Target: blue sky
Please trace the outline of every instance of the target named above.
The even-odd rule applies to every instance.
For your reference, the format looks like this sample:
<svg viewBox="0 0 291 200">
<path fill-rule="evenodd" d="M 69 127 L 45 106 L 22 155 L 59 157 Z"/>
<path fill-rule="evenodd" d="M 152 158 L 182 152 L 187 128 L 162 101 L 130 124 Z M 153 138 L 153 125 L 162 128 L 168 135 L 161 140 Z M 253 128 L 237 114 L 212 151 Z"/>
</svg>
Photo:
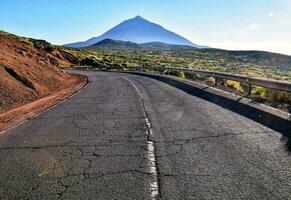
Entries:
<svg viewBox="0 0 291 200">
<path fill-rule="evenodd" d="M 90 38 L 101 34 L 124 20 L 139 15 L 149 20 L 157 23 L 168 29 L 184 36 L 188 39 L 195 43 L 219 48 L 234 49 L 250 49 L 265 50 L 289 54 L 291 55 L 291 0 L 109 0 L 0 0 L 0 29 L 20 35 L 25 36 L 44 39 L 55 44 L 61 44 L 89 39 Z"/>
</svg>

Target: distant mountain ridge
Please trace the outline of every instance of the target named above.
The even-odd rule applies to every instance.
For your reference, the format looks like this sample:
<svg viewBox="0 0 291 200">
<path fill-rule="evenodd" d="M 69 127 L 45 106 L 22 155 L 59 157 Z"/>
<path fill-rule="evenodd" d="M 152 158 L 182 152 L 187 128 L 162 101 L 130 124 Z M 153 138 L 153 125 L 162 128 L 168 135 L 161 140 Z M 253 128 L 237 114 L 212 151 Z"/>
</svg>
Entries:
<svg viewBox="0 0 291 200">
<path fill-rule="evenodd" d="M 125 49 L 123 48 L 132 49 L 197 49 L 196 47 L 184 45 L 175 45 L 159 42 L 152 42 L 139 44 L 127 41 L 128 42 L 117 40 L 109 39 L 105 39 L 95 44 L 84 48 L 91 50 L 102 48 L 113 49 Z"/>
<path fill-rule="evenodd" d="M 86 49 L 103 48 L 139 48 L 140 46 L 139 44 L 127 41 L 116 40 L 110 39 L 105 39 L 101 41 L 96 43 L 97 44 L 90 45 L 92 46 L 85 47 Z"/>
<path fill-rule="evenodd" d="M 183 45 L 192 46 L 198 48 L 203 48 L 205 47 L 193 43 L 187 39 L 173 32 L 168 30 L 157 24 L 151 22 L 139 16 L 133 18 L 125 21 L 119 24 L 111 29 L 100 36 L 92 38 L 86 41 L 67 44 L 63 46 L 79 48 L 82 47 L 87 47 L 95 44 L 105 39 L 110 39 L 123 41 L 127 41 L 140 44 L 142 43 L 157 42 L 165 43 L 170 44 Z"/>
</svg>

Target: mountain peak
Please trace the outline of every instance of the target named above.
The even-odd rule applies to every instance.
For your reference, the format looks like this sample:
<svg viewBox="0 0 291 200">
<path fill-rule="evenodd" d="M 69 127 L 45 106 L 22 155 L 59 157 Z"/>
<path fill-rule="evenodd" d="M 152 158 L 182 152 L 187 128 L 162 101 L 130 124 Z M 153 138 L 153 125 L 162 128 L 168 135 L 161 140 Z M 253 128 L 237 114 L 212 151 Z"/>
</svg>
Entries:
<svg viewBox="0 0 291 200">
<path fill-rule="evenodd" d="M 65 46 L 74 47 L 86 47 L 97 43 L 105 39 L 111 39 L 116 40 L 127 41 L 140 44 L 142 43 L 155 42 L 160 42 L 170 44 L 191 46 L 199 48 L 200 46 L 194 44 L 190 41 L 183 37 L 173 32 L 168 30 L 157 24 L 149 21 L 145 19 L 139 15 L 138 15 L 133 18 L 124 21 L 111 29 L 100 36 L 92 38 L 86 41 L 69 44 Z"/>
<path fill-rule="evenodd" d="M 133 18 L 134 19 L 145 19 L 139 15 L 138 15 Z"/>
<path fill-rule="evenodd" d="M 135 17 L 125 21 L 126 22 L 130 21 L 129 22 L 131 21 L 138 22 L 149 22 L 149 21 L 139 15 L 135 16 Z"/>
</svg>

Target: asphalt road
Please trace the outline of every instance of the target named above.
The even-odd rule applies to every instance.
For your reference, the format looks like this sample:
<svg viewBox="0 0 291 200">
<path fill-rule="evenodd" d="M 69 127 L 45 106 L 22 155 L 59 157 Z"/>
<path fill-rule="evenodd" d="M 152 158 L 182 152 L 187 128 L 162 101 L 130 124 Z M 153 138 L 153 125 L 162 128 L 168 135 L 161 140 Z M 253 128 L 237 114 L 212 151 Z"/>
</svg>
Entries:
<svg viewBox="0 0 291 200">
<path fill-rule="evenodd" d="M 90 81 L 84 89 L 69 100 L 11 130 L 0 135 L 0 199 L 147 199 L 163 199 L 167 200 L 184 199 L 291 199 L 291 160 L 280 133 L 220 105 L 188 93 L 170 84 L 147 77 L 124 73 L 82 72 L 88 76 Z"/>
</svg>

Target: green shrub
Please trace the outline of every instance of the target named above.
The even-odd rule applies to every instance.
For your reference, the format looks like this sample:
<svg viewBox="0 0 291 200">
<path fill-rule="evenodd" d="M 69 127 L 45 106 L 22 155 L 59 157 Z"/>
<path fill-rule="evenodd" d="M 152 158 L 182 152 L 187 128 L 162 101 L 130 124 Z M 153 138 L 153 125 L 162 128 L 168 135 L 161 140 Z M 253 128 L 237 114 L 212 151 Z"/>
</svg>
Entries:
<svg viewBox="0 0 291 200">
<path fill-rule="evenodd" d="M 244 91 L 242 87 L 241 86 L 240 82 L 230 80 L 226 80 L 228 81 L 225 81 L 225 85 L 228 87 L 232 88 L 238 91 L 243 92 Z"/>
<path fill-rule="evenodd" d="M 186 78 L 184 72 L 179 71 L 178 73 L 178 77 L 181 78 L 185 79 Z"/>
<path fill-rule="evenodd" d="M 274 101 L 278 103 L 282 103 L 291 104 L 291 93 L 284 92 L 282 91 L 270 90 L 269 94 L 269 98 Z"/>
<path fill-rule="evenodd" d="M 260 96 L 260 97 L 265 99 L 269 97 L 268 96 L 269 92 L 267 88 L 260 87 L 258 86 L 254 86 L 252 89 L 251 94 L 256 96 Z"/>
<path fill-rule="evenodd" d="M 112 68 L 119 70 L 123 70 L 121 69 L 126 68 L 126 66 L 124 66 L 121 64 L 112 64 L 112 66 L 111 64 Z"/>
<path fill-rule="evenodd" d="M 19 36 L 19 40 L 24 43 L 32 47 L 34 46 L 33 42 L 31 42 L 28 38 L 20 37 Z"/>
<path fill-rule="evenodd" d="M 215 80 L 216 81 L 214 77 L 209 77 L 206 79 L 206 83 L 211 85 L 215 84 Z"/>
<path fill-rule="evenodd" d="M 95 59 L 89 58 L 85 58 L 81 60 L 80 64 L 82 65 L 94 67 L 96 68 L 100 66 L 99 65 L 98 63 Z"/>
<path fill-rule="evenodd" d="M 186 78 L 184 72 L 178 71 L 170 71 L 169 74 L 170 75 L 185 79 Z"/>
</svg>

